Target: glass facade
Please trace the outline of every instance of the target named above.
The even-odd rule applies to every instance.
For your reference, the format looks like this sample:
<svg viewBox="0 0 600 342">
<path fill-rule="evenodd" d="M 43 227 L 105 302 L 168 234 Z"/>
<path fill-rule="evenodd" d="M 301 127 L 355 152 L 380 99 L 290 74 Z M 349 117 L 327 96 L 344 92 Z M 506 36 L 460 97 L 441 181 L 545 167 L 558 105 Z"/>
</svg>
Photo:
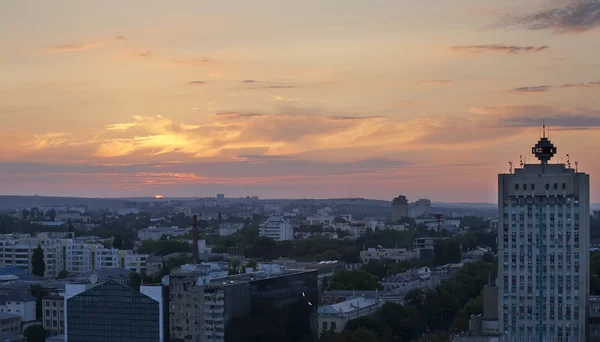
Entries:
<svg viewBox="0 0 600 342">
<path fill-rule="evenodd" d="M 160 332 L 159 303 L 152 299 L 126 286 L 113 281 L 109 281 L 81 293 L 67 300 L 67 333 L 69 342 L 131 342 L 138 341 L 151 342 L 160 340 Z"/>
<path fill-rule="evenodd" d="M 316 309 L 318 305 L 318 288 L 317 271 L 283 275 L 264 279 L 258 279 L 250 282 L 250 298 L 251 306 L 250 313 L 240 319 L 235 319 L 226 327 L 225 341 L 267 341 L 309 341 L 315 339 L 318 331 Z M 225 302 L 229 300 L 226 295 Z"/>
</svg>

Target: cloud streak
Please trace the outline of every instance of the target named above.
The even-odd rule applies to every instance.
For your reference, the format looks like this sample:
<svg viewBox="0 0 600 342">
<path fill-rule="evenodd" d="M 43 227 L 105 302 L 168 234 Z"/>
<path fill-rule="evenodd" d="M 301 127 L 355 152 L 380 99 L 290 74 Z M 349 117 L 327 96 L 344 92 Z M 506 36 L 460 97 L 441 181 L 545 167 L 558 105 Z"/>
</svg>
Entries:
<svg viewBox="0 0 600 342">
<path fill-rule="evenodd" d="M 520 87 L 509 90 L 508 92 L 517 93 L 536 93 L 547 92 L 554 88 L 569 89 L 587 89 L 596 87 L 600 85 L 600 81 L 596 81 L 590 82 L 571 83 L 559 85 L 550 85 L 530 86 Z"/>
<path fill-rule="evenodd" d="M 532 30 L 552 30 L 557 33 L 579 33 L 589 31 L 600 27 L 600 1 L 594 0 L 583 0 L 579 1 L 573 1 L 565 7 L 553 8 L 539 11 L 522 16 L 514 15 L 505 17 L 502 21 L 493 26 L 500 27 L 520 26 Z"/>
<path fill-rule="evenodd" d="M 98 47 L 100 46 L 100 42 L 96 41 L 91 41 L 89 42 L 77 43 L 61 45 L 53 46 L 49 48 L 48 49 L 49 52 L 57 53 L 64 52 L 75 52 L 82 51 Z"/>
<path fill-rule="evenodd" d="M 475 45 L 457 46 L 453 46 L 449 47 L 450 50 L 456 52 L 464 52 L 468 53 L 479 54 L 485 52 L 490 52 L 510 54 L 527 53 L 539 52 L 551 48 L 545 45 L 541 46 L 518 46 L 512 45 L 494 44 L 489 45 Z"/>
<path fill-rule="evenodd" d="M 523 87 L 515 88 L 508 91 L 510 92 L 519 93 L 546 92 L 550 89 L 550 87 L 545 85 L 541 85 L 543 86 Z"/>
<path fill-rule="evenodd" d="M 447 85 L 452 83 L 452 81 L 450 80 L 424 80 L 420 81 L 415 82 L 419 85 Z"/>
</svg>

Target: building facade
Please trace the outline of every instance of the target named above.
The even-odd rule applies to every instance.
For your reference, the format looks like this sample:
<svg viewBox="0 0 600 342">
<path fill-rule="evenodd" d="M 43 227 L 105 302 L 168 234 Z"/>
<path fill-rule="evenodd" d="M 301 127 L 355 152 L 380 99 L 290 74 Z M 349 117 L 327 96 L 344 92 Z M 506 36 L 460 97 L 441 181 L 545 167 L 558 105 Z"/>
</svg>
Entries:
<svg viewBox="0 0 600 342">
<path fill-rule="evenodd" d="M 600 342 L 600 296 L 590 296 L 589 301 L 589 309 L 588 334 L 589 342 Z"/>
<path fill-rule="evenodd" d="M 170 342 L 200 342 L 204 341 L 204 292 L 202 287 L 198 283 L 198 277 L 194 271 L 189 273 L 173 274 L 169 275 L 169 306 Z"/>
<path fill-rule="evenodd" d="M 65 292 L 66 304 L 66 328 L 66 340 L 70 342 L 162 342 L 167 341 L 168 324 L 165 324 L 167 314 L 166 301 L 162 287 L 158 286 L 141 287 L 140 292 L 114 281 L 108 281 L 103 283 L 89 284 L 68 284 Z"/>
<path fill-rule="evenodd" d="M 318 310 L 318 315 L 319 335 L 326 331 L 341 332 L 345 327 L 348 321 L 361 317 L 373 315 L 379 308 L 379 304 L 377 299 L 360 297 L 355 297 L 340 303 L 322 306 Z"/>
<path fill-rule="evenodd" d="M 173 236 L 173 237 L 186 235 L 192 231 L 191 227 L 186 228 L 170 227 L 160 227 L 152 226 L 147 228 L 139 230 L 138 233 L 138 240 L 142 241 L 147 240 L 152 240 L 156 241 L 160 240 L 164 236 Z"/>
<path fill-rule="evenodd" d="M 259 226 L 259 236 L 270 238 L 276 241 L 293 240 L 293 229 L 289 221 L 279 215 L 273 215 L 264 222 Z"/>
<path fill-rule="evenodd" d="M 219 226 L 219 235 L 222 236 L 226 236 L 231 235 L 243 229 L 244 224 L 242 223 L 234 223 L 230 222 L 228 223 L 224 223 Z"/>
<path fill-rule="evenodd" d="M 21 317 L 17 314 L 1 312 L 0 315 L 0 332 L 7 333 L 20 334 L 21 330 Z"/>
<path fill-rule="evenodd" d="M 47 296 L 42 299 L 42 322 L 44 329 L 46 329 L 48 336 L 54 336 L 61 335 L 65 334 L 64 300 L 64 296 Z"/>
<path fill-rule="evenodd" d="M 402 195 L 400 195 L 392 200 L 392 221 L 395 222 L 400 220 L 403 218 L 409 217 L 409 205 L 408 201 L 406 197 Z"/>
<path fill-rule="evenodd" d="M 283 339 L 293 342 L 299 342 L 317 338 L 317 321 L 316 306 L 318 302 L 317 271 L 313 270 L 284 271 L 274 273 L 256 272 L 214 279 L 204 286 L 205 341 L 216 342 L 233 341 L 237 342 L 254 341 L 256 337 L 248 335 L 243 328 L 254 324 L 267 324 L 263 326 L 256 327 L 258 331 L 269 329 L 271 337 L 281 335 Z"/>
<path fill-rule="evenodd" d="M 556 154 L 556 147 L 544 136 L 532 150 L 541 164 L 527 164 L 508 174 L 500 174 L 498 184 L 499 221 L 498 242 L 498 259 L 499 317 L 501 329 L 507 332 L 509 341 L 585 342 L 587 337 L 587 314 L 589 291 L 589 229 L 590 187 L 588 175 L 577 171 L 564 164 L 548 164 L 549 160 Z"/>
<path fill-rule="evenodd" d="M 19 315 L 22 323 L 32 322 L 36 320 L 36 298 L 29 294 L 29 292 L 25 290 L 17 290 L 7 289 L 0 291 L 0 312 L 5 313 L 15 314 Z"/>
</svg>

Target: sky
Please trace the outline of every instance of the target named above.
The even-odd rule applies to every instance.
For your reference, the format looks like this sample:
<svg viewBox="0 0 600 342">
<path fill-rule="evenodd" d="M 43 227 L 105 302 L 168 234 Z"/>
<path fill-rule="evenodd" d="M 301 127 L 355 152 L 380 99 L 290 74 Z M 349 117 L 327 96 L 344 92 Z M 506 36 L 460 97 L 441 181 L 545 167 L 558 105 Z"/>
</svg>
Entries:
<svg viewBox="0 0 600 342">
<path fill-rule="evenodd" d="M 579 170 L 592 174 L 592 201 L 600 202 L 600 0 L 465 0 L 443 1 L 419 0 L 314 0 L 292 1 L 268 0 L 127 0 L 86 1 L 70 0 L 38 1 L 0 1 L 0 194 L 98 197 L 179 196 L 258 196 L 262 198 L 309 198 L 358 197 L 389 200 L 402 193 L 412 200 L 423 198 L 447 202 L 496 202 L 497 174 L 509 172 L 509 162 L 535 162 L 530 149 L 540 137 L 542 121 L 549 127 L 550 138 L 559 149 L 555 162 L 577 161 Z"/>
</svg>

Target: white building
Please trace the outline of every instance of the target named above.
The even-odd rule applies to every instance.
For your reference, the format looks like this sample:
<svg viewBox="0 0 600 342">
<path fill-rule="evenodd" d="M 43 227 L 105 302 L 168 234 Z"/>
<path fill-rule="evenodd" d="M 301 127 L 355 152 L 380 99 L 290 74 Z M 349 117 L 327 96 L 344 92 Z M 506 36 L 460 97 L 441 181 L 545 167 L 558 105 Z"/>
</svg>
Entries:
<svg viewBox="0 0 600 342">
<path fill-rule="evenodd" d="M 185 228 L 179 228 L 175 226 L 173 227 L 164 227 L 150 226 L 149 228 L 138 230 L 138 240 L 142 241 L 147 240 L 152 240 L 156 241 L 160 240 L 163 236 L 172 237 L 182 236 L 186 234 L 191 232 L 192 228 L 191 227 Z"/>
<path fill-rule="evenodd" d="M 259 236 L 267 237 L 272 239 L 276 241 L 291 240 L 293 239 L 293 229 L 291 226 L 290 222 L 279 215 L 274 215 L 270 217 L 259 226 Z"/>
<path fill-rule="evenodd" d="M 62 248 L 61 239 L 41 239 L 29 237 L 19 237 L 16 239 L 11 234 L 0 237 L 0 267 L 14 266 L 26 270 L 31 273 L 32 269 L 31 259 L 34 251 L 39 244 L 44 251 L 44 259 L 46 267 L 45 276 L 54 277 L 63 269 Z"/>
<path fill-rule="evenodd" d="M 337 333 L 342 331 L 347 323 L 349 321 L 363 316 L 372 315 L 378 310 L 379 306 L 377 299 L 373 298 L 356 297 L 337 304 L 321 306 L 318 309 L 318 313 L 319 335 L 326 331 L 330 330 Z"/>
<path fill-rule="evenodd" d="M 102 246 L 98 246 L 93 250 L 94 260 L 94 264 L 93 269 L 111 268 L 115 268 L 120 267 L 120 254 L 118 249 L 114 249 L 102 248 Z"/>
<path fill-rule="evenodd" d="M 148 255 L 136 255 L 130 250 L 123 250 L 104 248 L 102 244 L 79 242 L 69 238 L 55 238 L 50 236 L 61 236 L 60 234 L 48 233 L 38 233 L 36 238 L 25 235 L 16 235 L 10 234 L 0 235 L 0 267 L 14 266 L 32 272 L 31 257 L 39 244 L 44 252 L 44 259 L 46 268 L 44 276 L 49 277 L 55 277 L 63 270 L 73 273 L 81 273 L 96 269 L 124 267 L 129 264 L 128 269 L 134 268 L 138 270 L 145 269 L 145 260 Z"/>
<path fill-rule="evenodd" d="M 150 256 L 147 254 L 128 254 L 124 256 L 124 268 L 137 273 L 146 273 L 147 260 Z"/>
<path fill-rule="evenodd" d="M 509 341 L 546 341 L 585 342 L 587 337 L 589 285 L 589 228 L 590 190 L 589 175 L 577 171 L 564 164 L 548 164 L 549 160 L 556 154 L 556 147 L 544 136 L 532 150 L 542 164 L 527 164 L 511 173 L 498 175 L 499 228 L 498 235 L 498 301 L 500 329 L 507 332 Z"/>
<path fill-rule="evenodd" d="M 243 223 L 224 223 L 219 226 L 219 235 L 222 236 L 226 236 L 231 235 L 243 229 L 244 225 Z"/>
<path fill-rule="evenodd" d="M 16 290 L 0 290 L 0 312 L 2 312 L 19 315 L 23 323 L 31 322 L 36 320 L 36 298 L 31 295 L 26 291 Z"/>
</svg>

